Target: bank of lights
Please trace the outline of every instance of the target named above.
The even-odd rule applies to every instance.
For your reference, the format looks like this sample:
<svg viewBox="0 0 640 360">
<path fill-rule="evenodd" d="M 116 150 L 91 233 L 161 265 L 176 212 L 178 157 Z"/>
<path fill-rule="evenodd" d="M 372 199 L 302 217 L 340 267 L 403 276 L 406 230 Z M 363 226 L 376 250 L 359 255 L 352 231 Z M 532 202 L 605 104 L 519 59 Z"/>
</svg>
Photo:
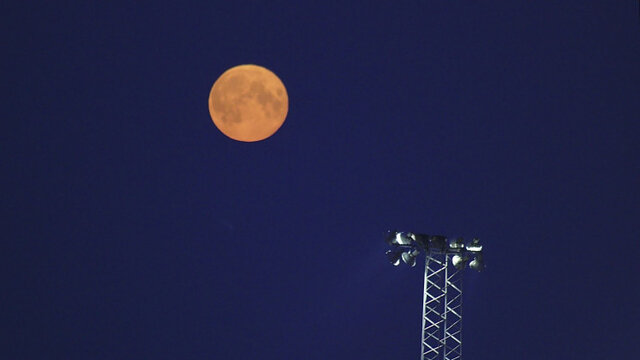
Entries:
<svg viewBox="0 0 640 360">
<path fill-rule="evenodd" d="M 463 238 L 457 238 L 449 240 L 447 237 L 440 235 L 417 234 L 406 232 L 389 231 L 386 238 L 387 243 L 393 248 L 386 252 L 388 259 L 394 266 L 398 266 L 401 260 L 411 267 L 416 266 L 416 259 L 420 252 L 427 254 L 452 254 L 451 261 L 453 266 L 460 270 L 467 266 L 477 271 L 481 271 L 485 268 L 482 253 L 482 246 L 478 238 L 474 238 L 471 242 L 465 243 Z"/>
</svg>

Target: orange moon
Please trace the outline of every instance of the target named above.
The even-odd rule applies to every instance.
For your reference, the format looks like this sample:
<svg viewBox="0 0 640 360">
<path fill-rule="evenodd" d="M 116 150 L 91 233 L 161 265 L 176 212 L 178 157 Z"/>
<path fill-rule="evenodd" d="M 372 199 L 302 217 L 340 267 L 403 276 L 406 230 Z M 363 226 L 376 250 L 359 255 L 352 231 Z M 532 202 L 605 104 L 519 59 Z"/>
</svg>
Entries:
<svg viewBox="0 0 640 360">
<path fill-rule="evenodd" d="M 224 72 L 215 82 L 210 92 L 208 103 L 211 117 L 216 127 L 227 136 L 232 139 L 245 142 L 253 142 L 263 140 L 273 135 L 283 124 L 288 112 L 288 97 L 286 89 L 281 80 L 271 71 L 263 67 L 255 65 L 240 65 L 231 68 Z"/>
</svg>

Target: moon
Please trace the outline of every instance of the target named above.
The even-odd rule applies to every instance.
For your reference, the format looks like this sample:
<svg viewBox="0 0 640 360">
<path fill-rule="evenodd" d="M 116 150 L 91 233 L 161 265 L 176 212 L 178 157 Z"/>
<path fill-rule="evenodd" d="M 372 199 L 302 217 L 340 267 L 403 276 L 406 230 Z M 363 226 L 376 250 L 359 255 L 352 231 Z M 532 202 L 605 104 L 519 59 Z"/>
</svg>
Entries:
<svg viewBox="0 0 640 360">
<path fill-rule="evenodd" d="M 256 65 L 247 64 L 233 67 L 225 71 L 215 82 L 210 92 L 208 104 L 211 117 L 216 127 L 224 134 L 234 140 L 246 142 L 254 142 L 266 139 L 274 134 L 283 124 L 288 112 L 288 95 L 285 87 L 281 80 L 271 71 L 263 67 Z"/>
</svg>

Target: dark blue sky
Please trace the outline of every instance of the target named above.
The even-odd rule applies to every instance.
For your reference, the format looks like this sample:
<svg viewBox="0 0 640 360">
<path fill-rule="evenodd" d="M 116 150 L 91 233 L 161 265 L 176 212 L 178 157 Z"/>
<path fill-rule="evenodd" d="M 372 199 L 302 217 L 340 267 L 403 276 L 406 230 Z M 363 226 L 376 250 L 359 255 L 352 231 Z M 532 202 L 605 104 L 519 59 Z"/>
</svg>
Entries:
<svg viewBox="0 0 640 360">
<path fill-rule="evenodd" d="M 508 1 L 481 3 L 452 1 L 376 2 L 237 1 L 167 2 L 45 2 L 13 1 L 1 5 L 4 90 L 0 172 L 3 228 L 0 359 L 418 359 L 423 269 L 389 266 L 382 237 L 387 228 L 481 238 L 485 246 L 486 272 L 465 274 L 463 354 L 470 359 L 630 359 L 640 357 L 638 303 L 640 191 L 639 135 L 640 103 L 640 26 L 637 1 Z M 291 101 L 287 121 L 273 137 L 258 143 L 238 143 L 222 135 L 211 122 L 206 103 L 213 81 L 228 68 L 245 62 L 266 66 L 286 84 Z"/>
</svg>

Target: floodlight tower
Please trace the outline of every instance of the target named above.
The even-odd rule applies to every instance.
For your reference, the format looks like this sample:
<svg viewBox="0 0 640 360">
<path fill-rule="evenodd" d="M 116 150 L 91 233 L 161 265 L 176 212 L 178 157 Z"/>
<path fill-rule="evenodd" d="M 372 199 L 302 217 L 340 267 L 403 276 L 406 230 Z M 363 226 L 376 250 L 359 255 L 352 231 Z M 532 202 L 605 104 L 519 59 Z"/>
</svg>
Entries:
<svg viewBox="0 0 640 360">
<path fill-rule="evenodd" d="M 450 241 L 445 236 L 437 235 L 416 234 L 408 232 L 389 231 L 386 238 L 387 243 L 393 248 L 386 252 L 390 262 L 395 266 L 399 265 L 401 260 L 411 267 L 416 266 L 416 258 L 422 250 L 426 255 L 424 279 L 422 326 L 421 360 L 462 360 L 462 271 L 466 265 L 477 271 L 482 271 L 484 267 L 482 252 L 482 246 L 476 237 L 466 245 L 461 237 Z"/>
</svg>

